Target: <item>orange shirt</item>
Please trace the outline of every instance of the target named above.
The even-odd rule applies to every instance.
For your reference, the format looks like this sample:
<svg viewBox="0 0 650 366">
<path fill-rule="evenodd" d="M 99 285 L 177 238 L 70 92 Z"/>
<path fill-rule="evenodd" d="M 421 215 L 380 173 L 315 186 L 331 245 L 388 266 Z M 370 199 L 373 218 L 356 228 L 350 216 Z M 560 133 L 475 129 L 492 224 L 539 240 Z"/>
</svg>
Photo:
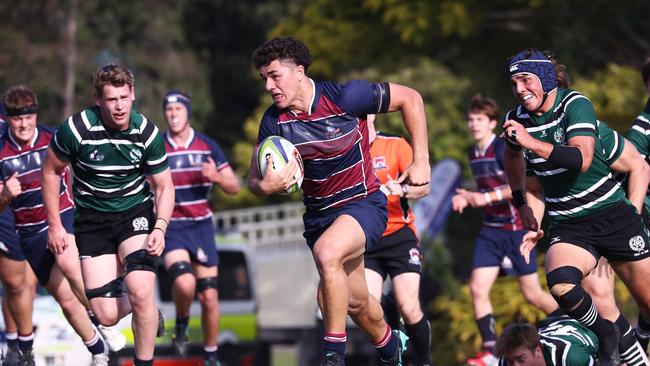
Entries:
<svg viewBox="0 0 650 366">
<path fill-rule="evenodd" d="M 397 179 L 413 161 L 413 155 L 411 147 L 406 140 L 398 136 L 378 132 L 376 138 L 371 146 L 370 151 L 376 176 L 382 184 L 388 182 L 388 174 L 393 179 Z M 389 195 L 387 198 L 388 220 L 387 227 L 382 236 L 388 235 L 400 229 L 405 226 L 409 226 L 416 233 L 414 223 L 415 219 L 409 208 L 407 199 L 394 195 Z"/>
</svg>

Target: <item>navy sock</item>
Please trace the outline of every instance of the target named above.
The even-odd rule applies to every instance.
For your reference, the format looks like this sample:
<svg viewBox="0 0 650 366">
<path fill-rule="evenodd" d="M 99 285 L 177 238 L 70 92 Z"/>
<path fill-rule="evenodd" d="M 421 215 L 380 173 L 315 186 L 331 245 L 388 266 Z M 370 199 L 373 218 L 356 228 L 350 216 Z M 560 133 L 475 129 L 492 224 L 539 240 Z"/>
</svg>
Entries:
<svg viewBox="0 0 650 366">
<path fill-rule="evenodd" d="M 396 357 L 398 350 L 398 340 L 393 335 L 393 333 L 389 325 L 387 323 L 386 331 L 383 337 L 379 340 L 374 343 L 380 358 L 383 361 L 388 361 L 392 360 Z"/>
<path fill-rule="evenodd" d="M 218 358 L 218 347 L 217 345 L 213 346 L 210 346 L 204 345 L 203 349 L 204 359 L 207 360 L 217 360 Z"/>
<path fill-rule="evenodd" d="M 31 333 L 27 335 L 18 335 L 18 345 L 21 352 L 27 351 L 32 349 L 33 347 L 33 343 L 34 335 L 35 334 Z"/>
<path fill-rule="evenodd" d="M 176 334 L 181 334 L 186 332 L 189 322 L 189 316 L 181 317 L 176 316 L 176 325 L 175 323 L 176 330 Z"/>
<path fill-rule="evenodd" d="M 9 332 L 11 333 L 6 333 L 7 347 L 10 348 L 17 349 L 18 347 L 18 336 L 17 332 Z"/>
<path fill-rule="evenodd" d="M 411 325 L 405 323 L 405 330 L 411 344 L 415 353 L 421 362 L 425 364 L 432 364 L 431 345 L 431 330 L 429 322 L 424 315 L 421 320 L 416 323 Z"/>
<path fill-rule="evenodd" d="M 493 315 L 491 313 L 481 318 L 476 320 L 477 325 L 482 339 L 482 346 L 484 351 L 493 352 L 497 338 L 496 333 L 496 321 Z"/>
<path fill-rule="evenodd" d="M 134 366 L 153 366 L 153 358 L 149 360 L 141 360 L 134 356 Z"/>
<path fill-rule="evenodd" d="M 100 354 L 105 352 L 105 347 L 104 343 L 102 339 L 101 340 L 99 334 L 96 330 L 94 337 L 89 341 L 84 343 L 91 354 L 95 355 L 96 354 Z"/>
<path fill-rule="evenodd" d="M 334 333 L 326 332 L 324 339 L 324 353 L 330 352 L 334 352 L 338 354 L 342 357 L 345 357 L 345 353 L 347 337 L 345 332 L 343 333 Z"/>
</svg>

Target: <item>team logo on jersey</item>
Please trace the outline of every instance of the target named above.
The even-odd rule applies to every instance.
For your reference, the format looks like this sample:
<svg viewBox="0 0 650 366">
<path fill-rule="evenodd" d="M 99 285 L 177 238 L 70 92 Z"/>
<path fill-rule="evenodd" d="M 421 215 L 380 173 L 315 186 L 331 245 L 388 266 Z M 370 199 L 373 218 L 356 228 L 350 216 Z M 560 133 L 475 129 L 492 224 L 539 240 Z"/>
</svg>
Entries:
<svg viewBox="0 0 650 366">
<path fill-rule="evenodd" d="M 90 153 L 89 158 L 90 160 L 94 161 L 99 162 L 104 160 L 104 155 L 96 149 L 94 151 Z"/>
<path fill-rule="evenodd" d="M 629 246 L 634 252 L 635 250 L 634 256 L 637 256 L 645 254 L 649 251 L 646 248 L 645 241 L 641 235 L 639 235 L 632 237 L 629 241 Z"/>
<path fill-rule="evenodd" d="M 564 131 L 562 128 L 558 128 L 555 132 L 554 135 L 554 139 L 557 143 L 562 144 L 565 142 L 565 136 Z"/>
<path fill-rule="evenodd" d="M 142 158 L 142 151 L 137 149 L 133 149 L 129 151 L 129 155 L 133 163 L 136 164 L 140 162 Z"/>
<path fill-rule="evenodd" d="M 411 248 L 409 251 L 409 263 L 417 266 L 421 266 L 421 258 L 419 250 L 416 248 Z"/>
<path fill-rule="evenodd" d="M 144 217 L 136 217 L 132 222 L 132 226 L 133 224 L 134 231 L 148 231 L 148 224 L 149 224 L 148 220 Z"/>
<path fill-rule="evenodd" d="M 373 158 L 373 166 L 375 170 L 387 168 L 386 160 L 384 156 L 378 156 Z"/>
<path fill-rule="evenodd" d="M 197 260 L 202 263 L 206 263 L 208 259 L 208 257 L 201 247 L 199 247 L 196 254 Z"/>
</svg>

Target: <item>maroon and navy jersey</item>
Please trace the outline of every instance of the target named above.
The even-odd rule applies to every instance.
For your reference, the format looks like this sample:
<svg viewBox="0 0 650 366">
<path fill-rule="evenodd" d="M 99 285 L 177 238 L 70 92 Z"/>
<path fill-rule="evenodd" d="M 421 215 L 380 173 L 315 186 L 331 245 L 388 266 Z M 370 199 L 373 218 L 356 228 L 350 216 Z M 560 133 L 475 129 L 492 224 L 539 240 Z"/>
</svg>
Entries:
<svg viewBox="0 0 650 366">
<path fill-rule="evenodd" d="M 8 180 L 14 173 L 18 173 L 17 177 L 21 184 L 22 193 L 11 201 L 16 227 L 20 233 L 27 233 L 44 230 L 48 227 L 47 222 L 47 215 L 43 203 L 41 188 L 41 169 L 49 143 L 53 136 L 55 129 L 43 126 L 37 126 L 33 140 L 26 146 L 21 146 L 8 131 L 3 138 L 3 144 L 0 150 L 0 171 L 3 181 Z M 69 179 L 69 169 L 66 168 L 61 178 L 60 196 L 60 212 L 64 212 L 74 208 L 73 199 L 68 185 Z"/>
<path fill-rule="evenodd" d="M 13 213 L 8 209 L 4 209 L 0 214 L 0 226 L 4 227 L 7 232 L 14 230 L 14 226 Z M 0 144 L 3 144 L 2 140 L 7 132 L 8 127 L 4 120 L 4 117 L 2 113 L 2 103 L 0 103 Z M 5 238 L 0 238 L 0 241 L 4 239 Z"/>
<path fill-rule="evenodd" d="M 389 86 L 385 83 L 371 83 L 366 81 L 356 80 L 343 84 L 310 80 L 314 89 L 313 97 L 308 112 L 297 113 L 288 109 L 280 110 L 274 105 L 268 108 L 261 120 L 258 138 L 258 144 L 270 135 L 279 135 L 291 141 L 298 149 L 304 163 L 303 200 L 308 209 L 324 210 L 342 205 L 349 201 L 365 197 L 379 188 L 379 183 L 374 173 L 372 160 L 370 154 L 366 115 L 387 112 L 389 102 L 385 90 Z"/>
<path fill-rule="evenodd" d="M 179 228 L 184 223 L 191 223 L 207 219 L 211 219 L 212 215 L 208 200 L 213 184 L 209 179 L 203 176 L 201 163 L 208 162 L 208 157 L 212 158 L 218 171 L 230 166 L 219 144 L 207 136 L 191 129 L 188 141 L 182 146 L 178 146 L 167 132 L 165 136 L 165 146 L 175 189 L 175 204 L 173 213 L 171 218 L 173 227 Z"/>
<path fill-rule="evenodd" d="M 508 186 L 507 177 L 503 168 L 503 158 L 505 142 L 493 135 L 492 140 L 483 152 L 476 146 L 469 149 L 469 161 L 471 169 L 477 185 L 477 191 L 482 192 L 493 191 L 497 189 L 505 190 Z M 485 206 L 484 209 L 485 214 L 484 221 L 485 226 L 506 230 L 522 230 L 523 228 L 516 208 L 511 200 L 504 200 L 504 201 Z"/>
</svg>

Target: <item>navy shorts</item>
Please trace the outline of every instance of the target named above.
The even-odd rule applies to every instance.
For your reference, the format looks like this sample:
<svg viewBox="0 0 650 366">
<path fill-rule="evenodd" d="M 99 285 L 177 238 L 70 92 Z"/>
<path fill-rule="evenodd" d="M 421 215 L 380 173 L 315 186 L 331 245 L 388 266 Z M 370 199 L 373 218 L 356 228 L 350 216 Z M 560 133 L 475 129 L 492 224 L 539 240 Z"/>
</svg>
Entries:
<svg viewBox="0 0 650 366">
<path fill-rule="evenodd" d="M 53 253 L 47 248 L 48 234 L 47 229 L 29 232 L 20 231 L 20 240 L 23 252 L 30 266 L 36 275 L 41 286 L 45 286 L 48 283 L 52 269 L 55 263 L 55 258 Z M 73 233 L 74 208 L 61 213 L 61 220 L 65 230 L 69 233 Z"/>
<path fill-rule="evenodd" d="M 527 232 L 526 230 L 510 231 L 483 226 L 476 239 L 472 263 L 472 269 L 484 267 L 501 267 L 508 275 L 521 276 L 535 273 L 537 269 L 536 260 L 536 251 L 534 248 L 530 254 L 531 261 L 527 265 L 524 258 L 520 253 L 519 248 L 523 237 Z"/>
<path fill-rule="evenodd" d="M 26 259 L 21 247 L 14 223 L 13 213 L 11 208 L 5 208 L 5 210 L 0 213 L 0 254 L 11 260 L 22 261 Z"/>
<path fill-rule="evenodd" d="M 323 233 L 333 223 L 335 219 L 342 215 L 350 215 L 359 223 L 365 233 L 366 241 L 365 246 L 367 250 L 373 248 L 386 229 L 388 216 L 386 207 L 387 203 L 385 194 L 378 190 L 364 198 L 348 202 L 342 206 L 321 211 L 308 209 L 303 216 L 305 231 L 303 235 L 306 239 L 310 249 L 313 249 L 314 244 Z"/>
<path fill-rule="evenodd" d="M 165 246 L 163 255 L 171 251 L 180 249 L 188 251 L 193 262 L 209 267 L 218 266 L 219 260 L 215 238 L 215 233 L 214 226 L 211 219 L 192 222 L 172 222 L 170 225 L 165 237 Z"/>
<path fill-rule="evenodd" d="M 409 272 L 420 273 L 422 258 L 420 250 L 420 246 L 418 238 L 410 227 L 405 226 L 400 229 L 386 236 L 382 236 L 375 247 L 365 252 L 365 268 L 370 269 L 380 274 L 383 280 L 388 275 L 393 278 L 401 274 Z"/>
</svg>

